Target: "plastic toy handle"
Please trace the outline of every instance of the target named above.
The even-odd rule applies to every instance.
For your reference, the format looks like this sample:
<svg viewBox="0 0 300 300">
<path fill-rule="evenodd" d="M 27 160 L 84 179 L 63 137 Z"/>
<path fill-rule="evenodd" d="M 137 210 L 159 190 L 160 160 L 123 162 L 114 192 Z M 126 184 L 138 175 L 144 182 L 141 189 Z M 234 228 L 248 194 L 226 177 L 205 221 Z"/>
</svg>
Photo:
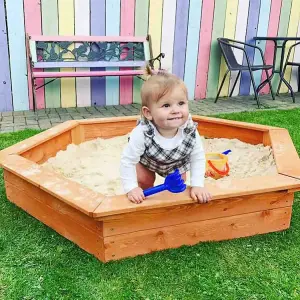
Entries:
<svg viewBox="0 0 300 300">
<path fill-rule="evenodd" d="M 164 184 L 163 184 L 153 187 L 147 189 L 143 191 L 145 197 L 152 195 L 156 193 L 158 193 L 162 191 L 166 190 L 166 188 Z"/>
<path fill-rule="evenodd" d="M 233 152 L 231 150 L 227 150 L 221 153 L 225 155 L 226 155 L 230 153 L 231 152 Z"/>
<path fill-rule="evenodd" d="M 210 160 L 208 160 L 208 163 L 211 168 L 220 175 L 224 175 L 222 176 L 228 175 L 228 174 L 230 170 L 228 163 L 226 163 L 225 170 L 223 171 L 219 170 L 214 166 Z"/>
</svg>

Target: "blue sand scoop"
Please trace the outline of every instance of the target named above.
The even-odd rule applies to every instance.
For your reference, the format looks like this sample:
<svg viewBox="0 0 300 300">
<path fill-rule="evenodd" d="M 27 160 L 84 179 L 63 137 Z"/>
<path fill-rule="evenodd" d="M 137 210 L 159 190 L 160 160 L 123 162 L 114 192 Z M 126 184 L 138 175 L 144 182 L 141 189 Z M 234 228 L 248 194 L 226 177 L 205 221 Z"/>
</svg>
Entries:
<svg viewBox="0 0 300 300">
<path fill-rule="evenodd" d="M 222 154 L 227 155 L 231 152 L 233 151 L 229 150 L 225 150 L 227 151 L 222 152 Z"/>
<path fill-rule="evenodd" d="M 178 169 L 176 169 L 173 173 L 169 174 L 165 179 L 164 184 L 149 188 L 143 191 L 145 197 L 158 193 L 162 191 L 167 190 L 173 193 L 178 193 L 183 192 L 186 188 L 186 184 L 184 184 L 184 181 L 181 176 Z"/>
</svg>

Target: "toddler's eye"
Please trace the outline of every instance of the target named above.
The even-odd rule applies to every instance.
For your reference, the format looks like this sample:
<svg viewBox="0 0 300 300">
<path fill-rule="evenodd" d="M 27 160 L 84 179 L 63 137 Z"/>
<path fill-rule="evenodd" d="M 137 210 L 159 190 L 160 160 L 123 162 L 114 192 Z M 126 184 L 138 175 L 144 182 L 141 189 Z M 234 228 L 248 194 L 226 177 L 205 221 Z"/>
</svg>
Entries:
<svg viewBox="0 0 300 300">
<path fill-rule="evenodd" d="M 181 106 L 185 104 L 185 102 L 184 101 L 180 101 L 179 104 Z"/>
<path fill-rule="evenodd" d="M 165 104 L 162 106 L 167 108 L 171 106 L 168 104 Z"/>
</svg>

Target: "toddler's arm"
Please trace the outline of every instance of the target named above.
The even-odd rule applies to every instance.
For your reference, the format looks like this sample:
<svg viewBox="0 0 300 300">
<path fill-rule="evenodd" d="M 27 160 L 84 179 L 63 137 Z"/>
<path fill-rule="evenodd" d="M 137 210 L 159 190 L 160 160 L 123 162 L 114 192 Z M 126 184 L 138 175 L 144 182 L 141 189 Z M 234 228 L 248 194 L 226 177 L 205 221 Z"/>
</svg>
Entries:
<svg viewBox="0 0 300 300">
<path fill-rule="evenodd" d="M 138 187 L 137 177 L 136 170 L 136 166 L 140 159 L 140 156 L 144 153 L 145 149 L 144 138 L 144 134 L 141 126 L 136 126 L 133 130 L 130 135 L 130 139 L 127 145 L 126 145 L 122 154 L 120 168 L 121 179 L 124 191 L 126 194 L 133 189 Z"/>
<path fill-rule="evenodd" d="M 196 132 L 196 144 L 191 154 L 191 197 L 196 201 L 203 203 L 209 202 L 211 200 L 211 196 L 204 186 L 204 180 L 206 164 L 205 154 L 200 136 L 198 132 Z"/>
</svg>

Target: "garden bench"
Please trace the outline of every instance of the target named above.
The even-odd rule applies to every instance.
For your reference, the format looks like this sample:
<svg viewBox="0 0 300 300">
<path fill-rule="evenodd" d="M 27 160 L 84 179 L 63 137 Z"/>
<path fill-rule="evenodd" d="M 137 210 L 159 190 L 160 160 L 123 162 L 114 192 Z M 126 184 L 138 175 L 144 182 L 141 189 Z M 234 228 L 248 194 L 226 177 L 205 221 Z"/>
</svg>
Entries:
<svg viewBox="0 0 300 300">
<path fill-rule="evenodd" d="M 33 101 L 33 109 L 36 110 L 35 95 L 35 91 L 44 86 L 59 78 L 74 77 L 92 77 L 115 76 L 140 76 L 144 74 L 144 68 L 147 63 L 153 70 L 155 61 L 158 61 L 159 69 L 161 68 L 161 60 L 164 56 L 164 52 L 153 58 L 152 54 L 151 41 L 150 35 L 143 37 L 121 36 L 112 37 L 106 36 L 27 36 L 28 43 L 29 75 L 32 83 Z M 38 87 L 36 84 L 36 79 L 41 78 L 53 78 Z M 69 68 L 71 71 L 57 71 L 53 72 L 48 70 L 54 68 Z M 84 71 L 77 71 L 71 68 L 91 68 Z M 103 70 L 93 70 L 93 68 L 103 68 Z M 112 70 L 113 67 L 120 68 L 127 68 Z"/>
</svg>

